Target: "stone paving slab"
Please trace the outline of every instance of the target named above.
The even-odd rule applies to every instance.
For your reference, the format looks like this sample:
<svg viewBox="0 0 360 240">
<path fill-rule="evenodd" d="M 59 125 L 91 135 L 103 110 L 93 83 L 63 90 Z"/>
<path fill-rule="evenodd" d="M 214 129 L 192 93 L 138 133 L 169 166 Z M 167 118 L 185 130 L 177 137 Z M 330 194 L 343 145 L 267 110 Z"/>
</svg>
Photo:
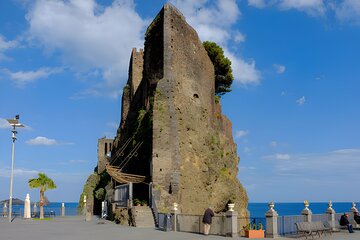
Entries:
<svg viewBox="0 0 360 240">
<path fill-rule="evenodd" d="M 10 224 L 6 218 L 0 218 L 0 240 L 36 240 L 40 239 L 55 240 L 121 240 L 151 240 L 163 240 L 167 239 L 176 240 L 200 240 L 204 239 L 213 240 L 222 240 L 231 239 L 225 237 L 212 235 L 206 236 L 199 234 L 176 232 L 165 232 L 149 228 L 136 228 L 117 225 L 109 221 L 100 220 L 95 218 L 89 222 L 85 222 L 84 217 L 57 217 L 47 221 L 31 220 L 16 219 Z M 360 231 L 350 234 L 344 231 L 340 233 L 335 233 L 331 236 L 314 237 L 314 239 L 329 240 L 360 240 Z M 294 240 L 294 238 L 279 238 L 279 240 Z M 235 239 L 247 239 L 239 237 Z M 305 239 L 304 237 L 296 239 Z"/>
</svg>

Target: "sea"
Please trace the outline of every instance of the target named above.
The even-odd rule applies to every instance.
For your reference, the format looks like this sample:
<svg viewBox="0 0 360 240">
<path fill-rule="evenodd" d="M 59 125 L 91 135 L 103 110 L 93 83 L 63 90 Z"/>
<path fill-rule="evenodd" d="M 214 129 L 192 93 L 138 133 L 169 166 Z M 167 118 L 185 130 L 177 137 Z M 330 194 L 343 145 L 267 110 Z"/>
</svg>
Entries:
<svg viewBox="0 0 360 240">
<path fill-rule="evenodd" d="M 302 210 L 304 209 L 304 204 L 301 202 L 293 202 L 289 203 L 276 203 L 274 208 L 277 212 L 279 216 L 300 215 Z M 248 209 L 250 213 L 250 218 L 264 218 L 267 211 L 269 210 L 268 203 L 248 203 Z M 312 202 L 314 203 L 309 202 L 309 208 L 313 214 L 324 214 L 328 206 L 328 202 Z M 352 207 L 352 202 L 333 202 L 332 207 L 336 213 L 340 213 L 349 212 Z M 354 203 L 359 207 L 358 203 Z"/>
<path fill-rule="evenodd" d="M 61 207 L 62 203 L 60 202 L 53 202 L 46 206 L 44 206 L 44 212 L 54 212 L 56 217 L 61 215 Z M 68 216 L 74 216 L 78 214 L 77 211 L 78 203 L 76 202 L 65 202 L 65 215 Z M 13 205 L 13 212 L 21 215 L 22 217 L 23 215 L 24 209 L 24 205 Z M 3 209 L 3 205 L 0 205 L 0 211 L 1 213 Z M 31 203 L 31 212 L 33 212 L 33 203 Z M 39 211 L 39 206 L 37 206 L 37 211 Z"/>
<path fill-rule="evenodd" d="M 293 202 L 289 203 L 276 203 L 274 208 L 280 216 L 299 215 L 304 208 L 304 204 L 301 202 Z M 265 218 L 265 215 L 269 208 L 267 203 L 249 203 L 248 208 L 251 218 Z M 309 206 L 313 214 L 324 214 L 328 206 L 328 202 L 317 202 L 311 203 L 310 201 Z M 349 212 L 352 206 L 352 202 L 333 202 L 332 206 L 336 213 L 340 213 Z M 53 211 L 57 217 L 61 214 L 61 202 L 53 202 L 44 207 L 44 211 L 48 212 Z M 66 216 L 72 216 L 77 215 L 77 210 L 78 202 L 65 202 Z M 23 214 L 24 205 L 14 205 L 13 208 L 14 212 Z M 0 212 L 2 212 L 2 207 L 0 204 Z M 360 207 L 359 203 L 355 204 Z M 30 209 L 33 210 L 33 208 Z"/>
</svg>

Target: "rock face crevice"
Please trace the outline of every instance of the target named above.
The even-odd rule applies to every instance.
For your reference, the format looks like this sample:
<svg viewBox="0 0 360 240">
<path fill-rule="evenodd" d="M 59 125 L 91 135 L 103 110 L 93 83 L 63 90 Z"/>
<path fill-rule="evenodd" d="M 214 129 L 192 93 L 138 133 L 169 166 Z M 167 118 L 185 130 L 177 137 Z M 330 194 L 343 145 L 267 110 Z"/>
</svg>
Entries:
<svg viewBox="0 0 360 240">
<path fill-rule="evenodd" d="M 237 178 L 239 160 L 232 134 L 231 123 L 221 112 L 220 103 L 215 103 L 215 82 L 214 67 L 195 30 L 187 24 L 184 16 L 172 5 L 166 4 L 148 28 L 146 34 L 144 51 L 137 52 L 133 50 L 130 62 L 128 82 L 124 89 L 122 101 L 122 119 L 113 145 L 113 156 L 130 138 L 131 142 L 124 152 L 125 157 L 137 142 L 143 143 L 136 156 L 126 165 L 125 172 L 146 176 L 146 183 L 152 182 L 157 206 L 160 211 L 168 211 L 174 202 L 178 203 L 182 213 L 201 214 L 208 205 L 212 205 L 216 211 L 224 210 L 229 200 L 235 202 L 237 210 L 242 216 L 246 215 L 246 209 L 248 200 L 246 192 Z M 147 198 L 140 194 L 147 194 L 145 188 L 139 185 L 139 190 L 135 193 L 141 198 Z M 113 164 L 120 164 L 123 158 L 117 158 Z"/>
</svg>

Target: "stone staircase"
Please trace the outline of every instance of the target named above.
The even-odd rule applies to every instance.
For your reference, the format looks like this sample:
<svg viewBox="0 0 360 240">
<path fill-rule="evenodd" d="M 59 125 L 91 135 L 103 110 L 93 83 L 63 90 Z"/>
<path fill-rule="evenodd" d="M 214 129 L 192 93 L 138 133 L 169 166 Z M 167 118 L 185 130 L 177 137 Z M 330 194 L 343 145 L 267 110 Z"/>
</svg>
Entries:
<svg viewBox="0 0 360 240">
<path fill-rule="evenodd" d="M 134 213 L 135 226 L 137 227 L 146 228 L 155 228 L 154 220 L 152 211 L 150 207 L 148 206 L 135 206 L 134 209 L 133 213 Z"/>
</svg>

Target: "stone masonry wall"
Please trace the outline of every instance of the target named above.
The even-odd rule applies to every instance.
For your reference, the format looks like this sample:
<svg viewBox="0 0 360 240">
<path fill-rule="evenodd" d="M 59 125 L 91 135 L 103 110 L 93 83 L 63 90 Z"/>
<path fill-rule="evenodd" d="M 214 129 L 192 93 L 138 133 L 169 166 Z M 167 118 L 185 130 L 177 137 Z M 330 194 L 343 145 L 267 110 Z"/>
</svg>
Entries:
<svg viewBox="0 0 360 240">
<path fill-rule="evenodd" d="M 106 155 L 106 154 L 112 150 L 113 139 L 112 139 L 100 138 L 102 139 L 98 139 L 98 151 L 97 149 L 98 157 L 98 165 L 97 172 L 98 174 L 102 173 L 105 169 L 106 164 L 108 163 L 108 159 Z"/>
<path fill-rule="evenodd" d="M 183 213 L 202 213 L 209 203 L 214 206 L 216 210 L 220 211 L 224 209 L 228 200 L 232 200 L 237 203 L 238 211 L 244 214 L 247 203 L 247 194 L 237 179 L 238 165 L 239 159 L 236 152 L 236 146 L 233 141 L 231 131 L 231 123 L 228 129 L 229 122 L 221 113 L 221 107 L 214 102 L 214 68 L 194 29 L 186 23 L 185 18 L 177 9 L 170 5 L 165 5 L 163 11 L 164 73 L 164 77 L 158 80 L 155 92 L 153 115 L 153 156 L 152 161 L 153 181 L 156 189 L 160 190 L 160 200 L 158 205 L 165 208 L 171 206 L 173 202 L 178 202 Z"/>
<path fill-rule="evenodd" d="M 215 103 L 214 96 L 215 78 L 213 65 L 201 43 L 195 30 L 187 24 L 184 16 L 172 5 L 167 3 L 147 29 L 145 40 L 145 48 L 143 54 L 143 67 L 139 66 L 141 55 L 133 51 L 128 83 L 129 89 L 123 93 L 123 110 L 121 124 L 115 142 L 113 153 L 125 143 L 127 139 L 132 139 L 132 143 L 125 151 L 125 155 L 139 141 L 144 142 L 138 155 L 132 159 L 124 170 L 129 173 L 145 175 L 148 183 L 153 182 L 153 190 L 159 211 L 169 211 L 174 202 L 178 203 L 182 213 L 201 214 L 208 205 L 213 205 L 216 212 L 224 211 L 229 200 L 234 201 L 237 209 L 241 216 L 246 216 L 247 194 L 237 178 L 239 159 L 232 136 L 231 122 L 221 112 L 220 103 Z M 138 76 L 141 69 L 143 78 L 136 89 L 134 74 Z M 135 56 L 139 59 L 135 65 Z"/>
</svg>

